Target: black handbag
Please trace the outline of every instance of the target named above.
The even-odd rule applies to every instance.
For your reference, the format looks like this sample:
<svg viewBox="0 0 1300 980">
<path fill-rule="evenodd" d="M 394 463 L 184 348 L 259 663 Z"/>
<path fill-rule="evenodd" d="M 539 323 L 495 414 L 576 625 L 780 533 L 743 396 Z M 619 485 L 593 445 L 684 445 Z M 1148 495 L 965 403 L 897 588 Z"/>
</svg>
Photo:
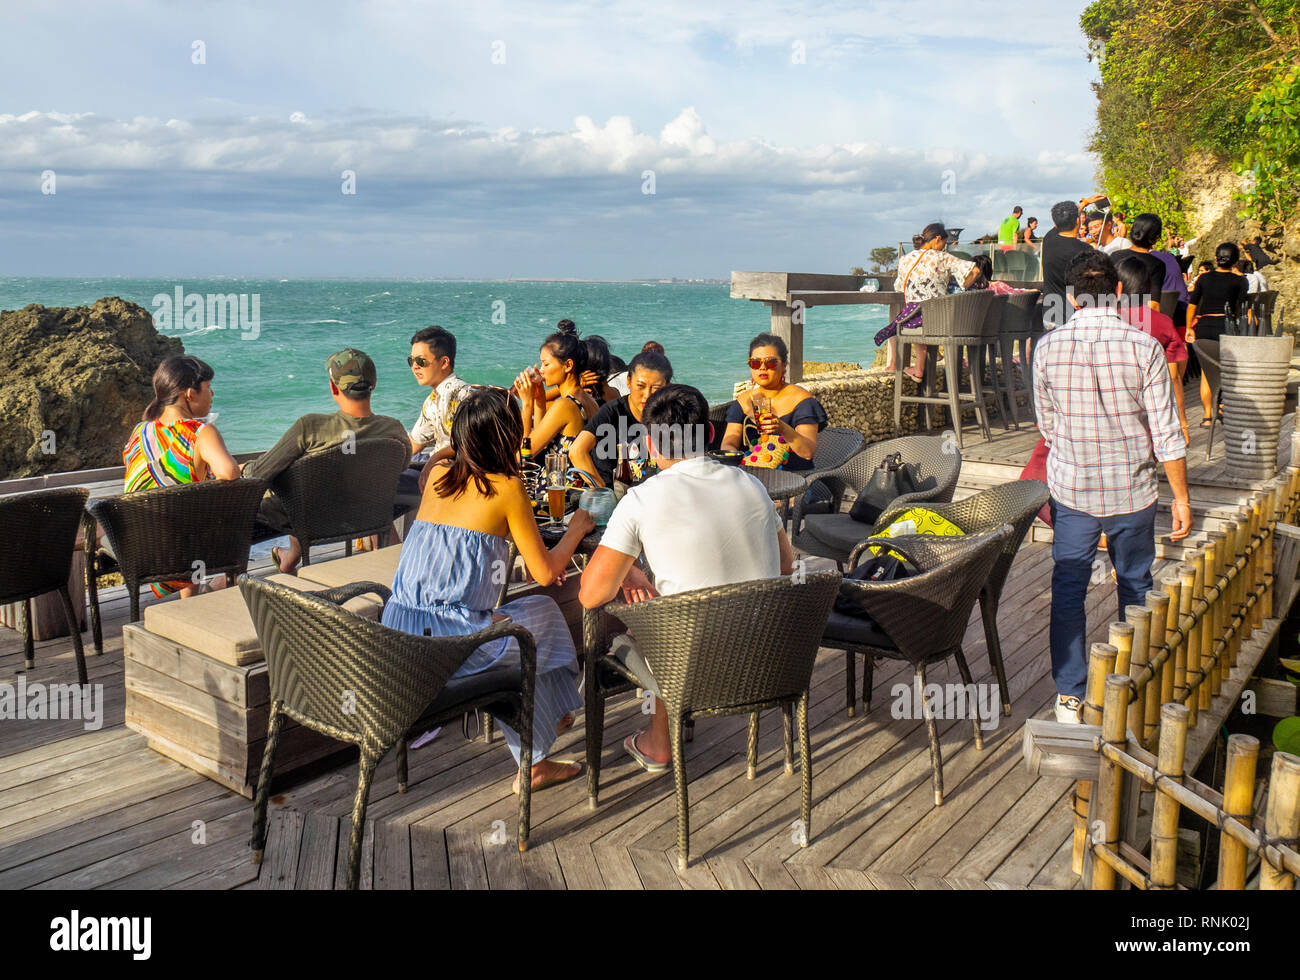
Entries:
<svg viewBox="0 0 1300 980">
<path fill-rule="evenodd" d="M 933 478 L 921 481 L 916 465 L 903 462 L 901 453 L 897 452 L 885 458 L 873 473 L 866 487 L 860 493 L 849 511 L 851 519 L 868 524 L 874 524 L 880 516 L 898 497 L 934 487 L 938 482 Z"/>
<path fill-rule="evenodd" d="M 862 605 L 857 590 L 845 584 L 851 581 L 874 583 L 894 581 L 908 577 L 914 572 L 904 553 L 891 549 L 881 549 L 880 555 L 868 557 L 853 569 L 843 575 L 843 581 L 834 604 L 835 611 L 858 619 L 871 620 L 871 616 Z"/>
</svg>

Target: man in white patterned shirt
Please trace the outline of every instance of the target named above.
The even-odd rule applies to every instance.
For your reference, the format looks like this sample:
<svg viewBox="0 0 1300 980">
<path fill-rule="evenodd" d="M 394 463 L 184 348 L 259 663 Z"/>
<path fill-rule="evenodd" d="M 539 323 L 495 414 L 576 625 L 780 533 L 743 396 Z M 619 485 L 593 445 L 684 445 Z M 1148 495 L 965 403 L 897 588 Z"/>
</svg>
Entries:
<svg viewBox="0 0 1300 980">
<path fill-rule="evenodd" d="M 407 360 L 418 383 L 432 389 L 423 404 L 419 418 L 409 434 L 413 454 L 419 454 L 427 448 L 432 452 L 422 470 L 409 469 L 404 472 L 398 486 L 398 502 L 417 507 L 424 488 L 425 475 L 431 472 L 432 464 L 452 456 L 450 433 L 452 419 L 459 404 L 471 386 L 455 374 L 456 339 L 453 334 L 438 325 L 422 328 L 411 338 L 411 353 Z"/>
<path fill-rule="evenodd" d="M 1155 555 L 1155 519 L 1158 495 L 1156 460 L 1163 464 L 1173 495 L 1171 541 L 1186 538 L 1192 525 L 1186 475 L 1186 442 L 1178 421 L 1166 359 L 1159 342 L 1117 315 L 1118 278 L 1110 257 L 1095 251 L 1081 254 L 1071 262 L 1065 278 L 1078 311 L 1064 324 L 1047 333 L 1034 348 L 1033 388 L 1039 428 L 1049 447 L 1047 474 L 1054 534 L 1050 641 L 1053 673 L 1058 693 L 1056 720 L 1076 723 L 1087 676 L 1085 601 L 1100 537 L 1103 532 L 1117 581 L 1120 620 L 1127 604 L 1142 604 L 1153 585 L 1151 568 Z"/>
</svg>

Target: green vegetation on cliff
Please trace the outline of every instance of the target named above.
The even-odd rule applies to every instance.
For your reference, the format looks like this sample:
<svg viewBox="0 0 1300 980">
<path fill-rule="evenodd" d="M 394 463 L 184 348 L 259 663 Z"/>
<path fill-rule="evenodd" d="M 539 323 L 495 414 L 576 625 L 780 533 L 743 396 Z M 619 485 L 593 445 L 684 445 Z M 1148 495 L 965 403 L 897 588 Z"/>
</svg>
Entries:
<svg viewBox="0 0 1300 980">
<path fill-rule="evenodd" d="M 1100 62 L 1098 120 L 1091 147 L 1101 157 L 1103 181 L 1117 208 L 1130 214 L 1149 210 L 1163 215 L 1175 230 L 1187 231 L 1187 161 L 1200 153 L 1242 175 L 1240 197 L 1244 216 L 1264 222 L 1286 222 L 1300 199 L 1300 22 L 1300 0 L 1095 0 L 1085 11 L 1080 22 Z"/>
</svg>

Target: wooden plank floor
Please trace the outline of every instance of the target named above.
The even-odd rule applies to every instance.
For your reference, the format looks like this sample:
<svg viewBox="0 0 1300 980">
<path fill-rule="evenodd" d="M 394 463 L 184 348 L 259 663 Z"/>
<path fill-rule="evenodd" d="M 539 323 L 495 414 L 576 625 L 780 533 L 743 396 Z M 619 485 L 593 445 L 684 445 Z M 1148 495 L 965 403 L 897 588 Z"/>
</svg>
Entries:
<svg viewBox="0 0 1300 980">
<path fill-rule="evenodd" d="M 810 707 L 814 768 L 813 826 L 807 848 L 798 844 L 799 779 L 783 773 L 779 712 L 764 714 L 757 777 L 745 778 L 745 718 L 703 719 L 687 751 L 693 865 L 677 872 L 672 778 L 645 774 L 621 752 L 621 740 L 645 720 L 630 697 L 609 706 L 599 810 L 588 809 L 584 779 L 534 795 L 531 849 L 522 856 L 513 848 L 517 803 L 510 790 L 512 762 L 502 742 L 466 741 L 453 726 L 410 757 L 410 791 L 398 795 L 391 756 L 376 774 L 364 841 L 364 888 L 687 888 L 804 889 L 1075 887 L 1068 863 L 1070 782 L 1028 777 L 1018 751 L 1024 718 L 1045 715 L 1054 696 L 1047 641 L 1051 549 L 1039 543 L 1023 548 L 1006 587 L 1000 621 L 1014 711 L 974 749 L 970 721 L 940 721 L 946 803 L 933 807 L 926 736 L 921 720 L 891 717 L 892 685 L 910 683 L 910 671 L 888 661 L 876 669 L 873 711 L 850 719 L 845 713 L 844 654 L 823 649 L 814 674 Z M 280 793 L 272 800 L 265 862 L 254 866 L 247 845 L 251 816 L 250 802 L 145 747 L 144 737 L 123 728 L 121 626 L 126 616 L 122 597 L 106 605 L 106 653 L 89 657 L 91 682 L 104 685 L 104 726 L 88 732 L 80 721 L 0 721 L 0 888 L 341 888 L 356 769 L 345 763 Z M 28 682 L 75 682 L 70 640 L 41 642 Z M 1103 639 L 1115 605 L 1114 584 L 1104 582 L 1089 592 L 1091 639 Z M 0 680 L 12 682 L 23 669 L 21 638 L 0 629 Z M 977 611 L 968 629 L 968 656 L 977 681 L 992 680 Z M 557 743 L 556 758 L 583 758 L 582 720 Z M 958 681 L 955 669 L 939 667 L 930 679 L 940 684 Z"/>
</svg>

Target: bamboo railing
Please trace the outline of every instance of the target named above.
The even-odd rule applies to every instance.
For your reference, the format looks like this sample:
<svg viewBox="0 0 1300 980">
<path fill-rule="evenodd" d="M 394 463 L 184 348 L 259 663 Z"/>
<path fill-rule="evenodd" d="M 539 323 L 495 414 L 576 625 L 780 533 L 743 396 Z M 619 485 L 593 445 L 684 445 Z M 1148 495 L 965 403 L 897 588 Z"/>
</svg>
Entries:
<svg viewBox="0 0 1300 980">
<path fill-rule="evenodd" d="M 1097 781 L 1076 784 L 1074 866 L 1092 889 L 1115 889 L 1118 875 L 1139 889 L 1174 888 L 1180 807 L 1186 807 L 1218 828 L 1221 839 L 1217 887 L 1243 889 L 1250 854 L 1260 856 L 1262 888 L 1293 889 L 1300 870 L 1300 757 L 1275 752 L 1262 829 L 1256 828 L 1253 807 L 1258 740 L 1237 734 L 1228 739 L 1228 765 L 1223 795 L 1187 776 L 1183 765 L 1189 731 L 1207 711 L 1235 665 L 1243 643 L 1273 614 L 1274 530 L 1278 522 L 1293 523 L 1300 506 L 1300 469 L 1296 467 L 1250 499 L 1244 510 L 1214 533 L 1147 597 L 1145 606 L 1128 605 L 1123 623 L 1112 623 L 1107 643 L 1092 644 L 1082 722 L 1102 727 L 1095 746 L 1100 756 Z M 1133 779 L 1154 790 L 1150 859 L 1122 838 L 1126 803 L 1135 808 L 1136 790 Z"/>
</svg>

